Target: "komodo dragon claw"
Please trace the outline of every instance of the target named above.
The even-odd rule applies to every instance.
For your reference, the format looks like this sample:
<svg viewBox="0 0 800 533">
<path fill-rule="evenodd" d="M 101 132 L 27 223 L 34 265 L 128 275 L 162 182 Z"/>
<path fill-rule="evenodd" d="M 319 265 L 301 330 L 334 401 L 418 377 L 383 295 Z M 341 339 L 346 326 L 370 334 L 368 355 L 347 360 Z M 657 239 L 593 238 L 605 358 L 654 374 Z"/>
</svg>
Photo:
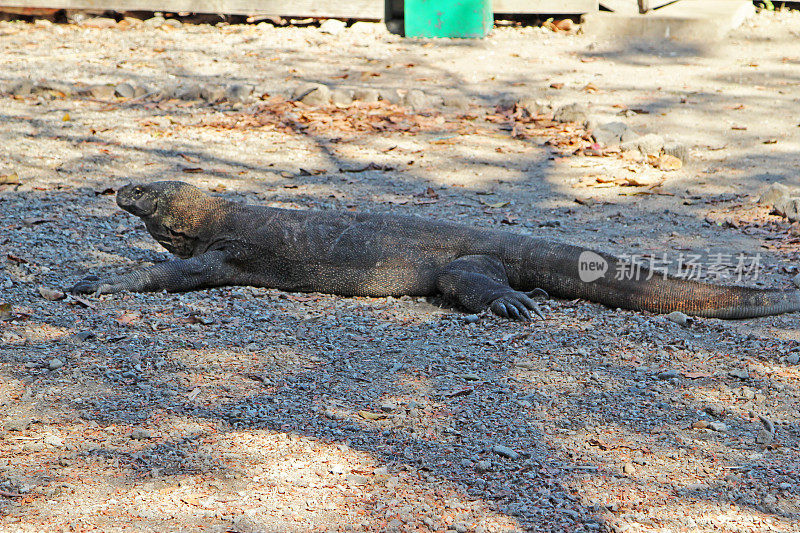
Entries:
<svg viewBox="0 0 800 533">
<path fill-rule="evenodd" d="M 548 293 L 543 289 L 538 287 L 524 294 L 531 298 L 540 297 L 541 297 L 545 299 L 549 299 L 550 297 Z"/>
<path fill-rule="evenodd" d="M 494 300 L 489 306 L 492 312 L 501 317 L 517 320 L 532 320 L 531 311 L 544 320 L 545 316 L 534 301 L 524 293 L 514 291 Z"/>
</svg>

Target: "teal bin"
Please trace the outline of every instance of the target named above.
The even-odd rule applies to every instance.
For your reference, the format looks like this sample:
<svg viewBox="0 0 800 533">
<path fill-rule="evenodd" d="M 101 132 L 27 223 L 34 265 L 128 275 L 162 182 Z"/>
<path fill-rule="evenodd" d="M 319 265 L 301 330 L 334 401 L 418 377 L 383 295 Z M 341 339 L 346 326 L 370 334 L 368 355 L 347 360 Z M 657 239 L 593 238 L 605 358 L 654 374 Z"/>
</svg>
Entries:
<svg viewBox="0 0 800 533">
<path fill-rule="evenodd" d="M 441 37 L 468 38 L 484 38 L 492 28 L 494 19 L 491 0 L 404 0 L 404 16 L 405 36 L 410 37 L 422 37 L 426 38 Z"/>
</svg>

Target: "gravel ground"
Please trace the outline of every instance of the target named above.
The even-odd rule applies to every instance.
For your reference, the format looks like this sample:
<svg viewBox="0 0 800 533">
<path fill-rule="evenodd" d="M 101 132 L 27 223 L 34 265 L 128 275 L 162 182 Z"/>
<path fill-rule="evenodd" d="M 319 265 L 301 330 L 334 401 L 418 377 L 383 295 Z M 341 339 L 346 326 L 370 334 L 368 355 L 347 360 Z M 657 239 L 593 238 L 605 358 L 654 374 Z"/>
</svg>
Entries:
<svg viewBox="0 0 800 533">
<path fill-rule="evenodd" d="M 483 41 L 405 41 L 370 23 L 325 28 L 84 21 L 81 26 L 0 21 L 0 435 L 0 527 L 5 531 L 624 531 L 629 532 L 800 531 L 799 317 L 790 315 L 735 322 L 699 318 L 683 326 L 659 316 L 553 299 L 542 304 L 547 320 L 520 324 L 485 315 L 468 316 L 435 299 L 342 297 L 237 287 L 180 294 L 130 294 L 78 299 L 57 293 L 88 273 L 115 273 L 168 258 L 138 222 L 115 207 L 113 191 L 130 180 L 181 179 L 236 200 L 275 206 L 408 213 L 560 239 L 620 254 L 760 254 L 760 275 L 749 284 L 789 287 L 800 251 L 798 227 L 755 202 L 768 182 L 799 187 L 797 95 L 800 15 L 764 12 L 712 49 L 595 42 L 579 34 L 506 25 Z M 581 124 L 584 114 L 596 123 L 619 121 L 640 134 L 659 133 L 689 148 L 683 163 L 594 145 Z M 377 88 L 383 100 L 318 108 L 291 101 L 291 95 L 309 81 L 346 91 Z M 572 103 L 586 104 L 577 124 L 553 121 L 553 111 Z"/>
</svg>

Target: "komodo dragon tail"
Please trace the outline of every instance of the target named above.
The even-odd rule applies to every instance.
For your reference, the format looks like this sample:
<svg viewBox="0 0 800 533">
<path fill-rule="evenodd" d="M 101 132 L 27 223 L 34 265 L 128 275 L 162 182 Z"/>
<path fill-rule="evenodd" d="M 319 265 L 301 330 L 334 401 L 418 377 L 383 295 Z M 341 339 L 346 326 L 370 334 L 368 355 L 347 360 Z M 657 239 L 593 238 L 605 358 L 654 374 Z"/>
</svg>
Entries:
<svg viewBox="0 0 800 533">
<path fill-rule="evenodd" d="M 599 302 L 608 306 L 661 313 L 680 311 L 690 315 L 728 319 L 739 319 L 800 311 L 800 290 L 763 289 L 702 283 L 656 272 L 610 255 L 567 244 L 536 240 L 525 244 L 518 286 L 526 290 L 540 288 L 557 297 L 569 299 L 578 298 Z"/>
</svg>

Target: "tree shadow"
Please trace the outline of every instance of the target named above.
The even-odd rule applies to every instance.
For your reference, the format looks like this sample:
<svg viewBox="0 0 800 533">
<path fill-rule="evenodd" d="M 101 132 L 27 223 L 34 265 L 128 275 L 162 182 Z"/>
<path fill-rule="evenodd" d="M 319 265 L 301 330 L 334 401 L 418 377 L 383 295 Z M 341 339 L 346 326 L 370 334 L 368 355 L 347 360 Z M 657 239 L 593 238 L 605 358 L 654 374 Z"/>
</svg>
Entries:
<svg viewBox="0 0 800 533">
<path fill-rule="evenodd" d="M 386 138 L 369 137 L 364 153 L 342 153 L 334 139 L 297 129 L 288 135 L 308 157 L 291 161 L 281 152 L 247 161 L 218 149 L 236 133 L 210 140 L 179 136 L 157 146 L 61 130 L 59 108 L 48 117 L 30 118 L 4 114 L 6 139 L 24 129 L 32 140 L 56 139 L 65 146 L 100 143 L 129 159 L 157 163 L 120 174 L 115 159 L 81 152 L 60 163 L 68 183 L 86 171 L 86 196 L 69 189 L 2 191 L 2 226 L 15 232 L 14 240 L 0 240 L 2 252 L 27 261 L 6 260 L 4 272 L 14 284 L 2 297 L 33 312 L 3 324 L 3 381 L 19 380 L 42 399 L 33 408 L 49 414 L 55 406 L 74 416 L 76 441 L 91 421 L 114 436 L 110 443 L 78 449 L 71 466 L 49 463 L 41 484 L 96 457 L 109 458 L 108 484 L 151 493 L 148 503 L 177 492 L 182 511 L 155 508 L 151 524 L 201 523 L 225 526 L 233 519 L 204 498 L 181 493 L 181 483 L 204 476 L 225 480 L 216 491 L 233 498 L 259 475 L 269 477 L 271 490 L 297 490 L 297 498 L 310 498 L 306 476 L 355 493 L 367 527 L 381 528 L 401 513 L 381 506 L 405 489 L 408 501 L 456 499 L 451 523 L 432 510 L 437 527 L 490 518 L 533 530 L 587 530 L 649 520 L 648 507 L 704 505 L 710 519 L 732 505 L 752 516 L 775 519 L 774 527 L 789 530 L 794 514 L 780 501 L 765 501 L 767 491 L 784 482 L 782 501 L 797 497 L 791 466 L 798 460 L 794 448 L 763 449 L 752 441 L 761 423 L 747 415 L 750 408 L 782 412 L 776 435 L 796 443 L 799 422 L 780 402 L 797 397 L 790 367 L 775 363 L 775 355 L 797 351 L 796 317 L 751 320 L 745 326 L 708 320 L 686 329 L 643 313 L 615 312 L 584 303 L 555 302 L 545 305 L 552 320 L 523 325 L 485 318 L 470 326 L 458 314 L 433 310 L 414 300 L 345 298 L 233 288 L 178 295 L 123 295 L 92 301 L 96 308 L 43 302 L 34 292 L 38 283 L 59 286 L 88 268 L 127 270 L 133 263 L 165 257 L 128 216 L 117 213 L 110 197 L 94 194 L 112 183 L 180 177 L 204 186 L 221 179 L 228 198 L 316 208 L 348 208 L 354 197 L 374 211 L 415 213 L 497 227 L 510 211 L 520 222 L 510 229 L 620 251 L 628 245 L 602 242 L 592 230 L 613 221 L 623 237 L 666 241 L 677 225 L 657 201 L 630 197 L 591 209 L 575 206 L 551 155 L 538 147 L 510 158 L 464 141 L 425 171 L 413 166 L 391 171 L 339 172 L 374 159 Z M 258 451 L 264 448 L 278 458 L 304 447 L 310 461 L 318 454 L 357 454 L 372 470 L 360 473 L 341 455 L 341 468 L 289 464 L 290 475 Z M 455 188 L 437 173 L 443 162 L 482 169 L 506 165 L 508 173 L 476 176 Z M 725 434 L 690 428 L 713 402 L 733 404 Z M 790 153 L 767 158 L 770 170 L 747 177 L 749 188 L 774 176 L 793 177 Z M 737 95 L 708 92 L 690 95 L 707 107 L 735 104 Z M 709 376 L 663 380 L 657 374 L 671 364 Z M 654 114 L 680 107 L 678 99 L 656 97 L 642 105 Z M 668 479 L 688 453 L 698 465 L 691 479 Z M 282 530 L 262 516 L 270 502 L 255 508 L 250 529 Z M 744 358 L 757 368 L 745 382 L 726 373 Z M 102 332 L 100 338 L 68 346 L 67 337 L 84 329 Z M 720 228 L 701 226 L 698 244 L 720 242 Z M 457 91 L 467 80 L 441 68 L 442 85 Z M 733 394 L 745 385 L 769 397 L 759 403 Z M 432 133 L 400 139 L 429 152 Z M 313 157 L 326 172 L 304 176 L 296 171 Z M 132 439 L 125 433 L 139 424 L 151 429 L 153 438 Z M 501 456 L 492 448 L 512 441 L 517 459 Z M 56 353 L 67 367 L 51 372 L 41 368 Z M 435 203 L 414 203 L 429 186 L 440 196 Z M 732 132 L 707 120 L 717 139 L 724 142 Z M 29 158 L 25 161 L 33 174 L 54 170 Z M 726 396 L 713 398 L 705 388 L 723 382 Z M 635 504 L 614 493 L 620 486 L 636 495 Z M 178 108 L 163 112 L 187 118 L 197 110 Z M 303 446 L 268 447 L 277 440 L 299 441 Z M 700 224 L 703 214 L 699 209 L 681 221 Z M 338 526 L 346 521 L 333 508 L 327 519 Z M 21 211 L 33 219 L 56 218 L 39 224 L 18 219 Z M 463 90 L 466 95 L 488 103 L 494 97 Z M 57 265 L 47 246 L 64 248 Z M 51 387 L 66 387 L 61 398 L 47 396 Z M 189 165 L 204 167 L 203 175 L 182 172 Z M 407 159 L 407 154 L 385 158 L 393 164 Z M 385 481 L 373 469 L 388 466 Z M 563 220 L 561 227 L 545 224 L 555 217 Z M 616 61 L 638 62 L 621 52 Z M 748 472 L 729 482 L 731 472 Z M 476 501 L 484 511 L 465 508 Z M 241 171 L 265 174 L 252 179 Z"/>
</svg>

